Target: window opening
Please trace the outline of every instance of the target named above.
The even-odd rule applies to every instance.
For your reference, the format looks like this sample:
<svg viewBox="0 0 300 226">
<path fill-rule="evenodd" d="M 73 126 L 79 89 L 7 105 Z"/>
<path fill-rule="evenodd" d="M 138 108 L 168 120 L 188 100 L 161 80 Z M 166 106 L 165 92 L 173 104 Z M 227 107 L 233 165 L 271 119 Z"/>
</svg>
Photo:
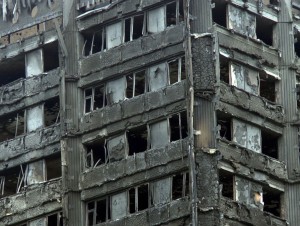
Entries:
<svg viewBox="0 0 300 226">
<path fill-rule="evenodd" d="M 50 99 L 46 101 L 45 100 L 44 109 L 44 114 L 45 126 L 47 127 L 55 124 L 59 122 L 60 120 L 60 116 L 59 111 L 60 113 L 60 108 L 59 97 L 55 97 L 55 98 Z"/>
<path fill-rule="evenodd" d="M 106 146 L 106 141 L 104 140 L 98 140 L 96 141 L 85 145 L 86 151 L 86 167 L 89 168 L 96 167 L 99 165 L 108 163 L 108 158 Z"/>
<path fill-rule="evenodd" d="M 147 126 L 146 125 L 132 129 L 127 132 L 127 136 L 129 148 L 129 155 L 133 155 L 137 153 L 144 152 L 146 149 L 147 151 L 147 141 L 148 135 Z"/>
<path fill-rule="evenodd" d="M 262 153 L 273 158 L 278 159 L 278 139 L 279 137 L 274 134 L 271 133 L 266 131 L 262 130 L 261 134 L 262 138 Z"/>
<path fill-rule="evenodd" d="M 187 137 L 188 136 L 187 119 L 187 114 L 186 112 L 182 112 L 171 116 L 169 119 L 170 124 L 171 142 L 181 139 L 183 139 Z"/>
<path fill-rule="evenodd" d="M 168 62 L 169 70 L 169 76 L 170 84 L 175 84 L 173 83 L 179 82 L 185 79 L 186 79 L 185 70 L 185 65 L 184 58 L 178 58 L 174 60 Z"/>
<path fill-rule="evenodd" d="M 233 182 L 234 184 L 234 178 L 232 174 L 224 170 L 219 170 L 219 180 L 222 196 L 233 200 L 234 198 L 234 193 L 233 195 L 234 187 Z"/>
<path fill-rule="evenodd" d="M 167 22 L 167 26 L 176 25 L 177 22 L 178 24 L 177 19 L 177 3 L 175 2 L 173 2 L 166 5 L 166 12 Z"/>
<path fill-rule="evenodd" d="M 85 102 L 84 109 L 85 113 L 88 113 L 95 110 L 102 108 L 107 105 L 106 91 L 105 84 L 94 87 L 85 89 L 84 92 L 84 96 Z"/>
<path fill-rule="evenodd" d="M 126 76 L 127 85 L 126 92 L 126 96 L 127 98 L 131 98 L 142 94 L 146 92 L 146 81 L 145 77 L 146 75 L 146 71 L 144 70 Z"/>
<path fill-rule="evenodd" d="M 106 197 L 106 198 L 94 201 L 87 203 L 87 225 L 89 226 L 93 226 L 100 223 L 108 221 L 110 218 L 110 209 L 111 209 L 109 197 Z"/>
<path fill-rule="evenodd" d="M 231 120 L 229 116 L 221 112 L 218 112 L 217 115 L 218 133 L 220 138 L 225 139 L 229 141 L 233 140 L 232 139 L 231 122 Z"/>
<path fill-rule="evenodd" d="M 227 19 L 227 12 L 226 7 L 227 5 L 225 1 L 213 0 L 212 2 L 214 6 L 213 10 L 212 11 L 213 18 L 213 22 L 216 23 L 221 26 L 226 28 L 227 26 L 226 17 Z"/>
<path fill-rule="evenodd" d="M 257 39 L 261 40 L 262 41 L 266 44 L 270 46 L 274 45 L 273 44 L 273 29 L 275 25 L 275 22 L 272 21 L 265 18 L 261 16 L 257 16 L 256 19 L 256 31 Z"/>
<path fill-rule="evenodd" d="M 189 174 L 187 173 L 180 173 L 182 174 L 177 174 L 173 176 L 172 181 L 172 200 L 174 200 L 187 196 L 189 193 Z"/>
<path fill-rule="evenodd" d="M 263 210 L 266 212 L 268 212 L 278 217 L 281 217 L 281 200 L 282 192 L 270 188 L 264 187 L 263 190 L 263 196 L 264 206 Z"/>
<path fill-rule="evenodd" d="M 59 154 L 57 155 L 50 156 L 45 159 L 46 161 L 47 181 L 48 180 L 49 180 L 61 177 L 62 176 L 61 165 L 61 155 Z"/>
</svg>

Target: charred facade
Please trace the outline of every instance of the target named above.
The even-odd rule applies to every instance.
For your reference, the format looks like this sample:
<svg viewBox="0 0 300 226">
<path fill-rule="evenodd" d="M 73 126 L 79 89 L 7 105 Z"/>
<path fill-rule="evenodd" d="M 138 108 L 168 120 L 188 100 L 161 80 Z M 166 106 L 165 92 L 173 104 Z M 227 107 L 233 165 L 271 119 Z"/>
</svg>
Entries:
<svg viewBox="0 0 300 226">
<path fill-rule="evenodd" d="M 300 197 L 300 61 L 300 1 L 296 0 L 101 0 L 1 0 L 0 15 L 0 225 L 17 226 L 171 225 L 236 226 L 256 225 L 263 226 L 297 226 L 300 221 L 299 207 Z"/>
</svg>

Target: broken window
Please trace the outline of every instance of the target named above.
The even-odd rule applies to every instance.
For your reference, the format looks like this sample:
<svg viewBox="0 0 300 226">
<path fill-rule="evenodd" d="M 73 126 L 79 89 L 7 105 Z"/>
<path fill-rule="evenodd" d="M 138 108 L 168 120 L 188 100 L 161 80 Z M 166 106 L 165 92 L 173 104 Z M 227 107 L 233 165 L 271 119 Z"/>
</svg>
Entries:
<svg viewBox="0 0 300 226">
<path fill-rule="evenodd" d="M 256 31 L 257 39 L 262 41 L 266 44 L 270 46 L 274 45 L 273 44 L 273 30 L 276 24 L 276 23 L 266 18 L 261 16 L 257 16 L 256 19 Z"/>
<path fill-rule="evenodd" d="M 212 13 L 213 18 L 213 22 L 218 24 L 218 25 L 222 26 L 226 28 L 227 26 L 226 17 L 227 19 L 227 12 L 226 7 L 227 9 L 227 3 L 225 1 L 213 0 L 212 2 L 213 6 Z"/>
<path fill-rule="evenodd" d="M 125 42 L 131 41 L 139 38 L 143 36 L 144 32 L 144 14 L 140 14 L 142 15 L 137 15 L 132 17 L 126 18 L 124 22 L 125 30 L 124 39 L 125 37 Z"/>
<path fill-rule="evenodd" d="M 250 93 L 257 95 L 259 95 L 259 76 L 258 72 L 242 65 L 239 65 L 235 63 L 230 63 L 230 85 L 232 85 L 244 90 Z"/>
<path fill-rule="evenodd" d="M 129 192 L 129 213 L 133 213 L 144 210 L 149 208 L 149 184 L 146 184 L 142 185 L 129 189 L 128 194 Z"/>
<path fill-rule="evenodd" d="M 177 174 L 172 177 L 172 200 L 175 200 L 189 195 L 189 174 L 187 173 L 179 173 L 181 174 Z"/>
<path fill-rule="evenodd" d="M 126 85 L 126 77 L 123 76 L 118 79 L 113 80 L 106 83 L 106 89 L 107 101 L 109 105 L 111 105 L 125 99 Z"/>
<path fill-rule="evenodd" d="M 170 84 L 175 84 L 173 83 L 179 82 L 185 79 L 186 79 L 185 68 L 185 63 L 184 58 L 178 58 L 176 59 L 168 62 L 169 69 L 168 67 L 169 77 Z"/>
<path fill-rule="evenodd" d="M 104 84 L 94 87 L 85 89 L 84 92 L 85 103 L 84 108 L 84 112 L 87 113 L 102 108 L 107 105 L 106 89 Z"/>
<path fill-rule="evenodd" d="M 171 141 L 175 141 L 177 140 L 186 138 L 188 136 L 187 119 L 187 112 L 182 112 L 171 116 L 169 119 L 170 127 Z"/>
<path fill-rule="evenodd" d="M 229 77 L 230 79 L 230 74 L 229 70 L 230 66 L 229 66 L 230 64 L 228 58 L 225 57 L 221 55 L 222 53 L 221 51 L 220 53 L 220 80 L 228 84 L 230 84 Z"/>
<path fill-rule="evenodd" d="M 229 141 L 231 141 L 232 140 L 231 135 L 232 137 L 231 126 L 231 118 L 227 115 L 222 112 L 218 112 L 217 115 L 218 133 L 220 138 L 225 139 Z"/>
<path fill-rule="evenodd" d="M 23 54 L 19 54 L 18 56 L 5 60 L 1 60 L 0 65 L 0 86 L 5 85 L 14 81 L 25 78 L 25 55 Z"/>
<path fill-rule="evenodd" d="M 17 112 L 2 116 L 0 119 L 1 119 L 0 138 L 0 142 L 7 141 L 5 140 L 13 139 L 16 137 L 25 133 L 25 124 L 24 120 L 25 116 L 25 111 L 23 110 Z"/>
<path fill-rule="evenodd" d="M 255 95 L 259 95 L 272 102 L 276 102 L 276 89 L 277 83 L 280 78 L 274 69 L 274 72 L 269 69 L 265 69 L 258 71 L 242 65 L 237 63 L 230 62 L 226 57 L 220 55 L 220 80 L 224 82 L 244 90 Z"/>
<path fill-rule="evenodd" d="M 55 155 L 51 157 L 31 162 L 26 165 L 21 165 L 18 167 L 10 168 L 12 169 L 3 170 L 0 175 L 0 196 L 4 197 L 18 193 L 22 190 L 23 187 L 34 184 L 46 181 L 46 179 L 50 180 L 50 179 L 62 176 L 61 175 L 61 169 L 60 156 Z"/>
<path fill-rule="evenodd" d="M 110 139 L 107 142 L 107 149 L 109 157 L 109 162 L 120 161 L 118 160 L 125 159 L 128 155 L 128 148 L 126 136 L 126 132 L 125 134 L 120 135 Z"/>
<path fill-rule="evenodd" d="M 176 17 L 177 19 L 176 14 L 177 14 L 176 5 L 178 3 L 174 2 L 172 2 L 166 5 L 166 12 L 167 22 L 167 26 L 176 25 Z"/>
<path fill-rule="evenodd" d="M 276 101 L 276 88 L 278 81 L 278 79 L 277 79 L 265 70 L 264 72 L 260 73 L 260 90 L 259 92 L 261 97 L 262 97 L 270 101 L 275 103 Z"/>
<path fill-rule="evenodd" d="M 46 166 L 47 178 L 45 179 L 49 180 L 61 177 L 62 176 L 61 163 L 61 158 L 60 154 L 51 156 L 46 158 L 45 161 Z"/>
<path fill-rule="evenodd" d="M 236 119 L 232 119 L 232 127 L 233 137 L 232 141 L 235 142 L 241 146 L 256 152 L 261 153 L 261 130 L 258 128 L 249 124 L 240 121 Z"/>
<path fill-rule="evenodd" d="M 142 94 L 146 92 L 146 71 L 144 70 L 126 76 L 126 80 L 127 84 L 126 89 L 126 96 L 127 98 L 131 98 Z"/>
<path fill-rule="evenodd" d="M 91 143 L 85 145 L 86 151 L 86 167 L 89 168 L 95 167 L 99 165 L 104 164 L 108 162 L 108 157 L 106 145 L 106 140 L 98 140 Z"/>
<path fill-rule="evenodd" d="M 256 207 L 262 210 L 263 208 L 263 197 L 262 186 L 252 181 L 242 178 L 238 176 L 235 176 L 234 179 L 235 183 L 234 184 L 235 193 L 234 191 L 235 199 L 235 201 L 248 205 L 251 205 L 252 207 Z"/>
<path fill-rule="evenodd" d="M 58 212 L 60 213 L 55 213 L 48 216 L 47 219 L 48 226 L 63 226 L 63 221 L 62 212 Z"/>
<path fill-rule="evenodd" d="M 261 132 L 262 140 L 262 153 L 273 158 L 278 159 L 278 142 L 279 136 L 273 133 L 266 131 L 262 130 Z"/>
<path fill-rule="evenodd" d="M 8 169 L 1 172 L 1 177 L 0 175 L 1 181 L 0 180 L 1 185 L 1 197 L 4 197 L 15 194 L 17 193 L 18 181 L 20 169 L 20 167 L 13 167 L 15 168 Z"/>
<path fill-rule="evenodd" d="M 230 4 L 227 5 L 228 24 L 228 28 L 233 30 L 238 33 L 245 35 L 252 38 L 256 38 L 256 19 L 255 15 L 251 14 L 244 10 L 238 8 Z"/>
<path fill-rule="evenodd" d="M 59 123 L 60 119 L 60 106 L 59 97 L 55 97 L 55 98 L 50 99 L 46 101 L 45 100 L 44 107 L 44 115 L 45 127 L 46 127 Z"/>
<path fill-rule="evenodd" d="M 263 187 L 263 198 L 264 206 L 263 210 L 266 212 L 268 212 L 278 217 L 281 217 L 281 202 L 283 193 L 277 190 L 273 189 L 269 187 Z"/>
<path fill-rule="evenodd" d="M 43 47 L 44 57 L 44 71 L 47 72 L 51 70 L 55 69 L 59 67 L 59 48 L 58 41 L 55 41 L 55 42 L 47 44 Z"/>
<path fill-rule="evenodd" d="M 138 153 L 143 152 L 147 150 L 147 146 L 148 134 L 147 127 L 145 124 L 144 126 L 138 127 L 127 131 L 127 135 L 129 150 L 129 155 L 133 155 L 136 153 Z"/>
<path fill-rule="evenodd" d="M 84 56 L 88 56 L 98 52 L 102 51 L 106 49 L 106 36 L 104 30 L 105 29 L 102 29 L 94 31 L 96 29 L 94 28 L 87 30 L 82 33 L 84 41 L 83 51 L 82 55 Z"/>
<path fill-rule="evenodd" d="M 219 180 L 220 188 L 222 196 L 233 200 L 234 198 L 234 188 L 233 184 L 234 182 L 234 178 L 232 174 L 227 171 L 223 170 L 219 170 Z"/>
<path fill-rule="evenodd" d="M 110 215 L 110 210 L 111 206 L 110 205 L 110 201 L 109 197 L 107 197 L 105 198 L 87 203 L 86 208 L 86 213 L 87 211 L 86 217 L 87 215 L 86 221 L 86 225 L 88 226 L 92 226 L 100 223 L 105 222 L 111 218 Z"/>
<path fill-rule="evenodd" d="M 56 212 L 58 213 L 53 213 L 45 217 L 39 218 L 28 222 L 26 223 L 16 225 L 18 226 L 63 226 L 63 221 L 62 212 Z"/>
<path fill-rule="evenodd" d="M 86 225 L 90 226 L 94 226 L 100 223 L 105 222 L 109 220 L 114 220 L 119 219 L 128 215 L 134 213 L 148 209 L 151 205 L 163 205 L 168 203 L 172 200 L 178 199 L 189 195 L 189 174 L 185 171 L 169 177 L 148 183 L 129 188 L 128 190 L 115 194 L 93 201 L 88 202 L 86 205 Z"/>
</svg>

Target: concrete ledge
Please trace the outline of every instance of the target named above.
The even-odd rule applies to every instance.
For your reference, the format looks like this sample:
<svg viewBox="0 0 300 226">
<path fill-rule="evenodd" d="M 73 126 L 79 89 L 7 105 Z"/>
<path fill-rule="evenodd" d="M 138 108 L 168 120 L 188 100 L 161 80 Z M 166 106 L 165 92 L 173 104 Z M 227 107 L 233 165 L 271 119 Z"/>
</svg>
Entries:
<svg viewBox="0 0 300 226">
<path fill-rule="evenodd" d="M 282 106 L 270 102 L 266 100 L 261 97 L 253 95 L 237 88 L 221 82 L 220 85 L 220 96 L 221 102 L 218 107 L 219 110 L 231 112 L 233 114 L 238 114 L 231 111 L 230 109 L 232 105 L 236 106 L 239 108 L 247 111 L 247 118 L 250 118 L 249 111 L 255 114 L 256 116 L 259 115 L 266 121 L 265 118 L 267 118 L 279 124 L 283 123 L 284 117 L 284 111 Z M 226 104 L 221 103 L 225 102 Z"/>
<path fill-rule="evenodd" d="M 81 179 L 80 186 L 82 190 L 81 196 L 82 200 L 85 200 L 117 191 L 120 191 L 139 184 L 161 177 L 162 172 L 166 175 L 175 172 L 186 170 L 188 166 L 188 162 L 186 158 L 188 145 L 187 140 L 183 140 L 181 145 L 181 141 L 173 142 L 166 146 L 158 149 L 153 149 L 140 153 L 138 153 L 134 156 L 130 156 L 126 159 L 106 165 L 102 165 L 93 169 L 92 171 L 83 173 Z"/>
<path fill-rule="evenodd" d="M 272 226 L 270 225 L 283 226 L 288 226 L 287 222 L 283 219 L 281 219 L 270 214 L 259 210 L 258 208 L 252 208 L 240 203 L 234 202 L 234 201 L 222 198 L 220 201 L 220 206 L 221 210 L 224 214 L 225 219 L 228 218 L 235 222 L 235 221 L 239 221 L 240 223 L 244 223 L 247 225 Z M 237 225 L 239 224 L 235 224 L 233 225 Z"/>
<path fill-rule="evenodd" d="M 4 170 L 4 169 L 19 165 L 25 162 L 44 157 L 53 153 L 60 152 L 60 143 L 59 143 L 61 135 L 60 132 L 60 124 L 56 124 L 58 125 L 51 126 L 38 131 L 21 136 L 11 140 L 5 141 L 0 144 L 1 153 L 0 158 L 0 170 Z"/>
<path fill-rule="evenodd" d="M 183 44 L 175 45 L 184 41 L 185 33 L 185 28 L 183 24 L 180 25 L 166 28 L 164 31 L 156 34 L 145 36 L 133 41 L 125 43 L 121 45 L 108 50 L 104 52 L 100 52 L 87 57 L 79 61 L 79 72 L 81 76 L 84 76 L 102 70 L 106 68 L 111 68 L 112 66 L 116 66 L 116 68 L 113 68 L 114 72 L 114 75 L 126 72 L 126 70 L 132 70 L 139 65 L 141 66 L 145 66 L 145 62 L 148 62 L 148 60 L 153 63 L 161 61 L 165 57 L 170 56 L 181 53 L 184 54 L 184 49 Z M 121 64 L 131 59 L 135 59 L 134 61 L 130 61 L 123 65 Z"/>
<path fill-rule="evenodd" d="M 34 185 L 28 187 L 23 191 L 18 194 L 0 199 L 0 220 L 3 225 L 10 225 L 15 224 L 21 221 L 28 220 L 36 217 L 42 215 L 55 211 L 62 209 L 61 196 L 61 190 L 62 188 L 61 179 L 57 179 L 55 180 L 46 182 Z"/>
<path fill-rule="evenodd" d="M 113 105 L 102 108 L 83 116 L 80 127 L 82 132 L 91 131 L 102 127 L 107 126 L 108 133 L 120 131 L 135 125 L 136 124 L 146 124 L 150 120 L 185 109 L 186 103 L 185 99 L 186 95 L 185 81 L 174 84 L 158 91 L 150 92 L 144 94 L 118 103 Z M 120 121 L 118 125 L 113 123 Z"/>
</svg>

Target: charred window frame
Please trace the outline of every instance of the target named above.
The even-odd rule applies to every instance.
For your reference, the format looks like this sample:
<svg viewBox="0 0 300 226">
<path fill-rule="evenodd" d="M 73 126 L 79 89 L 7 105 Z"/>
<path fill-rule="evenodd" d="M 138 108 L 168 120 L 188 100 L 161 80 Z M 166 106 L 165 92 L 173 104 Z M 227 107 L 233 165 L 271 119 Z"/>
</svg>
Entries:
<svg viewBox="0 0 300 226">
<path fill-rule="evenodd" d="M 86 168 L 94 168 L 98 166 L 99 165 L 105 164 L 109 162 L 107 150 L 107 144 L 106 139 L 101 139 L 85 145 L 86 155 L 85 160 L 85 164 Z"/>
<path fill-rule="evenodd" d="M 141 37 L 145 34 L 145 18 L 144 14 L 139 14 L 131 17 L 125 18 L 123 23 L 124 29 L 124 42 L 127 42 L 132 41 Z"/>
<path fill-rule="evenodd" d="M 185 58 L 183 57 L 179 58 L 177 58 L 173 60 L 169 61 L 168 60 L 169 74 L 169 78 L 170 84 L 173 84 L 181 81 L 186 79 L 185 66 Z"/>
<path fill-rule="evenodd" d="M 278 159 L 278 143 L 279 135 L 271 131 L 255 126 L 243 121 L 233 118 L 226 114 L 218 110 L 217 115 L 217 119 L 219 134 L 219 138 L 223 140 L 227 140 L 227 142 L 233 141 L 238 145 L 249 150 L 266 155 L 273 158 Z"/>
<path fill-rule="evenodd" d="M 185 172 L 183 173 L 173 175 L 172 180 L 172 200 L 174 200 L 179 199 L 184 197 L 189 196 L 189 173 Z"/>
<path fill-rule="evenodd" d="M 110 198 L 109 196 L 98 200 L 97 200 L 89 202 L 86 205 L 86 226 L 93 226 L 103 222 L 105 222 L 111 219 L 110 212 L 111 207 Z"/>
<path fill-rule="evenodd" d="M 260 70 L 253 68 L 248 67 L 236 62 L 232 61 L 226 57 L 224 57 L 220 52 L 220 77 L 221 81 L 250 93 L 257 95 L 271 102 L 276 103 L 277 99 L 277 85 L 280 79 L 276 72 L 274 72 L 269 69 L 262 69 Z"/>
<path fill-rule="evenodd" d="M 103 84 L 101 85 L 89 88 L 86 88 L 84 91 L 84 103 L 85 101 L 84 108 L 84 113 L 86 114 L 98 109 L 100 109 L 106 106 L 107 105 L 106 90 L 105 84 Z"/>
<path fill-rule="evenodd" d="M 96 28 L 92 28 L 82 32 L 82 34 L 84 41 L 82 52 L 82 56 L 88 56 L 93 54 L 99 52 L 106 50 L 106 37 L 105 28 L 103 28 L 99 30 L 94 29 Z M 95 32 L 92 30 L 96 30 Z"/>
<path fill-rule="evenodd" d="M 285 194 L 281 191 L 274 189 L 270 187 L 264 186 L 263 189 L 263 205 L 264 203 L 263 210 L 265 212 L 267 212 L 274 215 L 274 216 L 281 217 L 282 217 L 282 206 L 284 195 Z"/>
<path fill-rule="evenodd" d="M 231 173 L 225 170 L 219 169 L 219 184 L 222 196 L 228 198 L 232 200 L 234 200 L 234 175 Z"/>
<path fill-rule="evenodd" d="M 126 89 L 126 98 L 132 98 L 136 96 L 138 96 L 147 92 L 147 83 L 146 74 L 146 70 L 141 70 L 143 71 L 139 71 L 126 76 L 126 80 L 127 84 Z"/>
<path fill-rule="evenodd" d="M 128 190 L 128 200 L 129 200 L 128 204 L 129 214 L 135 213 L 149 208 L 150 206 L 150 194 L 149 185 L 147 182 L 146 184 L 140 185 L 132 188 Z"/>
<path fill-rule="evenodd" d="M 125 99 L 129 99 L 151 91 L 163 88 L 168 85 L 176 83 L 186 79 L 185 66 L 185 57 L 177 57 L 177 58 L 164 62 L 158 65 L 154 65 L 146 69 L 137 71 L 125 76 L 121 76 L 115 79 L 102 84 L 84 89 L 84 114 L 87 114 L 97 109 L 100 109 L 108 105 L 111 105 Z M 154 73 L 160 70 L 163 72 L 158 73 L 160 78 L 164 83 L 162 84 L 158 79 L 157 82 Z M 151 80 L 153 84 L 154 82 L 153 88 L 150 84 Z"/>
<path fill-rule="evenodd" d="M 180 172 L 171 176 L 161 179 L 157 181 L 153 181 L 135 186 L 128 189 L 115 194 L 109 195 L 105 197 L 87 202 L 86 205 L 86 226 L 94 226 L 99 224 L 105 222 L 116 219 L 116 215 L 118 215 L 117 219 L 124 217 L 131 214 L 146 210 L 150 208 L 155 205 L 162 205 L 170 203 L 171 201 L 189 196 L 189 176 L 188 172 Z M 120 210 L 119 208 L 117 213 L 113 213 L 116 209 L 115 205 L 120 205 L 123 212 L 119 212 Z M 167 193 L 167 200 L 164 193 L 161 197 L 161 192 L 160 187 Z M 160 186 L 156 189 L 154 188 L 157 182 L 161 182 Z M 163 188 L 167 184 L 167 188 Z M 168 182 L 165 185 L 164 182 Z M 115 199 L 116 203 L 113 203 Z M 160 202 L 161 201 L 167 201 L 165 202 Z M 156 191 L 156 195 L 154 194 Z"/>
<path fill-rule="evenodd" d="M 167 26 L 177 25 L 184 21 L 184 17 L 183 0 L 176 0 L 167 4 L 146 12 L 147 13 L 139 13 L 135 15 L 125 18 L 116 23 L 103 26 L 102 28 L 93 27 L 89 29 L 82 31 L 82 35 L 84 42 L 82 50 L 82 56 L 86 57 L 95 53 L 104 51 L 127 42 L 132 41 L 141 37 L 147 34 L 156 33 L 165 30 Z M 119 41 L 113 44 L 109 44 L 108 29 L 112 28 L 118 25 L 119 28 L 117 29 L 119 33 L 118 36 Z M 153 22 L 153 18 L 157 23 L 151 24 Z M 161 11 L 156 15 L 156 10 Z"/>
<path fill-rule="evenodd" d="M 213 21 L 221 26 L 226 28 L 231 29 L 238 33 L 254 39 L 260 40 L 267 45 L 272 46 L 273 44 L 273 30 L 275 22 L 266 18 L 262 16 L 257 16 L 254 14 L 243 9 L 237 7 L 225 1 L 214 0 L 213 5 L 214 7 L 212 11 L 213 13 Z M 238 16 L 230 17 L 231 13 Z"/>
<path fill-rule="evenodd" d="M 22 191 L 26 187 L 33 184 L 44 182 L 61 177 L 61 159 L 59 153 L 39 160 L 25 164 L 2 171 L 0 175 L 0 197 L 4 197 L 16 194 Z"/>
</svg>

